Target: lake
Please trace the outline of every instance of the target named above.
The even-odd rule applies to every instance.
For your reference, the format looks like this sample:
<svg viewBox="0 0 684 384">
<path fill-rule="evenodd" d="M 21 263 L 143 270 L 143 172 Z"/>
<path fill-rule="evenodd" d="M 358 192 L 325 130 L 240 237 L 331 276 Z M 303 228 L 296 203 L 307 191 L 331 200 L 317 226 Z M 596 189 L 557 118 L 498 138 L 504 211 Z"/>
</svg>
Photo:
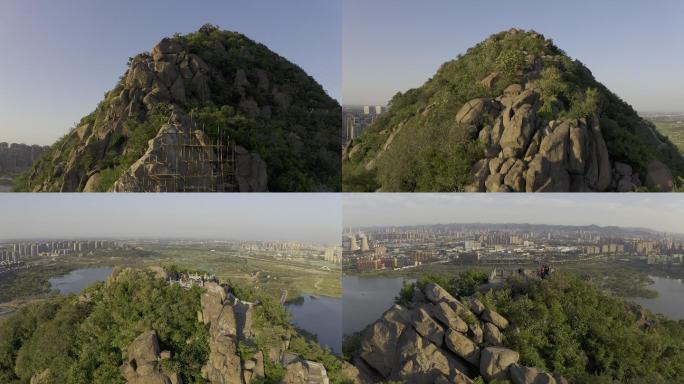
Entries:
<svg viewBox="0 0 684 384">
<path fill-rule="evenodd" d="M 376 320 L 388 309 L 394 304 L 394 299 L 399 293 L 403 285 L 404 281 L 414 281 L 413 279 L 377 277 L 343 276 L 342 284 L 343 292 L 343 316 L 342 320 L 343 332 L 346 335 L 363 330 L 369 324 Z"/>
<path fill-rule="evenodd" d="M 7 176 L 1 176 L 0 179 L 0 192 L 11 192 L 13 188 L 13 179 Z"/>
<path fill-rule="evenodd" d="M 328 346 L 336 353 L 341 353 L 342 335 L 341 331 L 342 299 L 323 296 L 312 296 L 308 294 L 303 294 L 303 300 L 295 303 L 289 303 L 284 305 L 293 318 L 293 322 L 296 326 L 316 335 L 321 346 Z"/>
<path fill-rule="evenodd" d="M 85 268 L 72 271 L 66 275 L 59 277 L 50 278 L 49 281 L 52 289 L 57 289 L 63 294 L 76 294 L 96 282 L 105 281 L 110 275 L 113 269 L 109 268 Z"/>
<path fill-rule="evenodd" d="M 637 303 L 648 309 L 652 312 L 661 314 L 673 320 L 680 320 L 684 319 L 684 281 L 681 279 L 677 279 L 649 276 L 655 283 L 647 287 L 658 292 L 658 297 L 653 299 L 646 299 L 642 298 L 632 299 L 632 301 Z"/>
</svg>

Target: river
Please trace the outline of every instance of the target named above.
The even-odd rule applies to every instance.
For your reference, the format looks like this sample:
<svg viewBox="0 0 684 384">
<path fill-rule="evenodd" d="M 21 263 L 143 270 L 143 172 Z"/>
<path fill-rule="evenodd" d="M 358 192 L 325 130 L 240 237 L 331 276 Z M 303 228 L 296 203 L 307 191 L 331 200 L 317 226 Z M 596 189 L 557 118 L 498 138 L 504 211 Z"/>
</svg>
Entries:
<svg viewBox="0 0 684 384">
<path fill-rule="evenodd" d="M 343 333 L 347 335 L 363 330 L 369 324 L 376 320 L 388 309 L 394 304 L 394 299 L 399 293 L 405 280 L 401 277 L 396 278 L 376 277 L 344 276 L 342 281 L 343 293 L 343 315 L 342 319 Z M 415 281 L 411 279 L 407 281 Z"/>
<path fill-rule="evenodd" d="M 637 303 L 648 309 L 652 312 L 661 314 L 673 320 L 684 320 L 684 280 L 680 279 L 668 278 L 649 276 L 654 282 L 649 288 L 658 292 L 658 297 L 651 299 L 638 298 L 631 300 Z"/>
</svg>

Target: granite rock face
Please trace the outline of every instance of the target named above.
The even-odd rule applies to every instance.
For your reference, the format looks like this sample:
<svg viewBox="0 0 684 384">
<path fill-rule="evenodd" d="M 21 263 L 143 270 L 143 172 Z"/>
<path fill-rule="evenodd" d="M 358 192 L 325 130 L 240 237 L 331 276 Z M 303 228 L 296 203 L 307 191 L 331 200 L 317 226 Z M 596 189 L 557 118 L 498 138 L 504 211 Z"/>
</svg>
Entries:
<svg viewBox="0 0 684 384">
<path fill-rule="evenodd" d="M 491 309 L 487 309 L 479 300 L 472 298 L 455 298 L 440 286 L 433 283 L 414 293 L 412 301 L 405 306 L 396 304 L 385 312 L 380 319 L 367 327 L 361 334 L 361 348 L 352 360 L 358 372 L 365 372 L 371 382 L 394 381 L 416 383 L 471 383 L 479 376 L 487 382 L 495 380 L 510 380 L 517 384 L 556 383 L 552 376 L 536 368 L 525 367 L 518 364 L 519 356 L 517 352 L 502 346 L 504 337 L 502 331 L 510 327 L 509 320 Z"/>
<path fill-rule="evenodd" d="M 511 84 L 501 96 L 494 100 L 488 100 L 489 111 L 501 110 L 500 115 L 485 115 L 485 108 L 475 109 L 471 104 L 481 102 L 479 98 L 465 104 L 455 118 L 461 124 L 469 125 L 478 132 L 478 139 L 484 147 L 483 158 L 472 167 L 471 176 L 472 181 L 467 190 L 473 192 L 581 192 L 617 190 L 619 179 L 613 173 L 614 166 L 603 136 L 598 118 L 566 119 L 547 121 L 538 117 L 542 90 L 530 82 L 526 90 L 519 84 Z M 640 182 L 634 183 L 630 177 L 630 184 L 623 183 L 621 189 L 627 191 L 635 190 Z M 465 113 L 468 119 L 459 119 Z"/>
<path fill-rule="evenodd" d="M 229 287 L 215 283 L 209 283 L 204 286 L 206 291 L 201 296 L 201 310 L 198 314 L 198 320 L 209 326 L 209 354 L 208 361 L 202 369 L 202 375 L 207 382 L 213 384 L 245 384 L 262 382 L 265 378 L 265 363 L 269 362 L 283 367 L 286 372 L 281 384 L 329 384 L 326 368 L 320 363 L 306 360 L 295 354 L 288 352 L 289 338 L 267 351 L 258 349 L 248 360 L 243 360 L 238 353 L 238 344 L 255 347 L 256 331 L 253 326 L 254 311 L 258 303 L 252 303 L 241 300 L 232 294 Z"/>
</svg>

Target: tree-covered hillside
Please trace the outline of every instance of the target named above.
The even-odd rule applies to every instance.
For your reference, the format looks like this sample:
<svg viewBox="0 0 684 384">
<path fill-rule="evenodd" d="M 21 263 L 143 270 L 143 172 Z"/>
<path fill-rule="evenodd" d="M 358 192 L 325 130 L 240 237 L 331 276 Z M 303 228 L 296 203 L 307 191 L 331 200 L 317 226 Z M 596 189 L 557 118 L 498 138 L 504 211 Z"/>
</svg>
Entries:
<svg viewBox="0 0 684 384">
<path fill-rule="evenodd" d="M 151 271 L 125 269 L 116 271 L 106 282 L 92 285 L 79 295 L 59 296 L 25 306 L 16 313 L 0 320 L 0 383 L 63 383 L 96 384 L 126 383 L 125 375 L 138 376 L 141 383 L 155 376 L 180 378 L 183 383 L 209 383 L 207 373 L 220 355 L 228 364 L 215 369 L 220 373 L 236 375 L 225 379 L 234 380 L 255 383 L 292 383 L 292 377 L 303 374 L 299 366 L 282 363 L 279 354 L 290 353 L 302 359 L 321 363 L 332 383 L 348 382 L 342 372 L 342 361 L 319 346 L 317 342 L 299 333 L 290 322 L 290 315 L 277 299 L 264 293 L 233 285 L 230 292 L 244 301 L 237 304 L 225 304 L 214 300 L 222 294 L 195 286 L 189 289 L 168 282 Z M 130 360 L 134 356 L 151 354 L 152 365 L 142 370 L 143 361 Z M 247 314 L 239 311 L 247 302 L 257 303 Z M 141 336 L 153 334 L 155 343 L 141 343 Z M 260 361 L 256 368 L 249 369 L 249 362 Z M 213 311 L 219 318 L 209 321 L 208 317 Z M 225 330 L 232 328 L 232 336 L 227 340 Z"/>
<path fill-rule="evenodd" d="M 569 57 L 549 40 L 536 32 L 513 29 L 492 36 L 440 67 L 436 74 L 420 87 L 396 94 L 391 100 L 389 111 L 383 115 L 345 149 L 343 163 L 343 190 L 348 191 L 462 191 L 466 190 L 513 191 L 591 191 L 669 189 L 672 176 L 684 176 L 684 158 L 674 145 L 616 95 L 596 80 L 582 63 Z"/>
</svg>

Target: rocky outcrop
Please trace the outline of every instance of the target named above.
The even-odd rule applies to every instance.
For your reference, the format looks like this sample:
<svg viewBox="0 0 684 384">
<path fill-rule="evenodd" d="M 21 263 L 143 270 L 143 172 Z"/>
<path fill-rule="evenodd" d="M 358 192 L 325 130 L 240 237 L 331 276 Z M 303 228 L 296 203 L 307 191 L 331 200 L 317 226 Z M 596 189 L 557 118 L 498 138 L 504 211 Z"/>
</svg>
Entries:
<svg viewBox="0 0 684 384">
<path fill-rule="evenodd" d="M 520 365 L 518 353 L 503 346 L 504 337 L 501 332 L 510 327 L 509 321 L 497 312 L 487 308 L 476 298 L 457 299 L 437 284 L 429 284 L 422 289 L 414 288 L 413 300 L 406 306 L 395 305 L 384 313 L 381 318 L 362 331 L 360 350 L 353 360 L 358 372 L 371 372 L 366 376 L 375 375 L 375 381 L 397 381 L 415 383 L 471 383 L 480 375 L 487 383 L 496 380 L 510 380 L 516 384 L 557 383 L 555 378 L 541 370 Z"/>
<path fill-rule="evenodd" d="M 497 99 L 476 99 L 466 103 L 456 115 L 457 123 L 470 126 L 477 130 L 477 136 L 484 148 L 483 158 L 472 167 L 469 191 L 490 192 L 582 192 L 615 190 L 632 191 L 641 185 L 640 178 L 615 172 L 615 164 L 611 161 L 598 118 L 566 119 L 547 121 L 539 117 L 541 90 L 532 83 L 528 83 L 526 88 L 519 84 L 511 84 Z M 619 172 L 627 173 L 626 168 L 618 163 Z M 491 111 L 502 111 L 497 114 Z"/>
<path fill-rule="evenodd" d="M 667 166 L 658 160 L 653 160 L 648 164 L 645 184 L 650 190 L 666 192 L 672 191 L 673 187 L 673 175 Z"/>
<path fill-rule="evenodd" d="M 138 336 L 124 351 L 124 363 L 120 368 L 121 374 L 129 384 L 183 384 L 181 376 L 177 373 L 173 372 L 165 372 L 160 363 L 162 359 L 167 359 L 171 357 L 170 352 L 166 351 L 160 352 L 158 340 L 156 332 L 152 331 L 147 331 Z"/>
<path fill-rule="evenodd" d="M 251 323 L 247 323 L 248 314 L 252 309 L 251 305 L 242 302 L 227 291 L 227 287 L 214 283 L 209 283 L 201 297 L 202 310 L 198 314 L 198 320 L 209 326 L 209 347 L 210 351 L 207 363 L 202 369 L 202 375 L 209 383 L 218 384 L 243 384 L 245 379 L 254 379 L 263 378 L 263 356 L 260 351 L 251 360 L 242 362 L 237 353 L 238 343 L 249 341 L 243 337 L 251 328 Z M 239 314 L 236 310 L 237 305 L 241 307 Z"/>
<path fill-rule="evenodd" d="M 0 174 L 7 173 L 13 174 L 22 172 L 30 168 L 42 153 L 43 153 L 50 148 L 41 146 L 2 142 L 0 145 Z"/>
<path fill-rule="evenodd" d="M 252 325 L 255 304 L 240 300 L 231 293 L 228 286 L 208 282 L 204 287 L 206 291 L 201 296 L 201 309 L 198 313 L 198 321 L 208 325 L 209 329 L 209 355 L 206 365 L 201 369 L 204 379 L 213 384 L 246 384 L 262 381 L 265 377 L 264 365 L 267 358 L 271 364 L 284 366 L 286 373 L 281 383 L 286 384 L 328 384 L 327 372 L 322 364 L 304 359 L 287 351 L 289 343 L 289 337 L 267 351 L 257 350 L 244 360 L 238 353 L 238 345 L 242 344 L 248 347 L 256 347 L 255 339 L 256 331 Z"/>
<path fill-rule="evenodd" d="M 329 379 L 325 367 L 320 363 L 305 360 L 293 354 L 288 353 L 283 359 L 283 364 L 285 367 L 286 372 L 284 378 L 282 379 L 282 383 L 293 384 L 329 384 Z"/>
</svg>

